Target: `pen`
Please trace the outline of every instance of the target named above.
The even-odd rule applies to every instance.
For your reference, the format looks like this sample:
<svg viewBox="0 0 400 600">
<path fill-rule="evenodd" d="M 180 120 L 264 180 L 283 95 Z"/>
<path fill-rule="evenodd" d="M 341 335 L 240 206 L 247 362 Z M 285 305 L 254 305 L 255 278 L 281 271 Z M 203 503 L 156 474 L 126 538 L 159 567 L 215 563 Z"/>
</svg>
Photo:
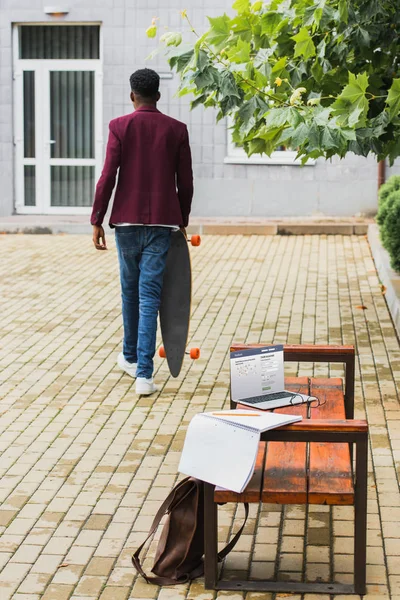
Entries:
<svg viewBox="0 0 400 600">
<path fill-rule="evenodd" d="M 261 414 L 247 413 L 212 413 L 213 416 L 225 416 L 230 417 L 228 416 L 237 417 L 245 416 L 248 417 L 259 417 L 260 415 Z"/>
</svg>

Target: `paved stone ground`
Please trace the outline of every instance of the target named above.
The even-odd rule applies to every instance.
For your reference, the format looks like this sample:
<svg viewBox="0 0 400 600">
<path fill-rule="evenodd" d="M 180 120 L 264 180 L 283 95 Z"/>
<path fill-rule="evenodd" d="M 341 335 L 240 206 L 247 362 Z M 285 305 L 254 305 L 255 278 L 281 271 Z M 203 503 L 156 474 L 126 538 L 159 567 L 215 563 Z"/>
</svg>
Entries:
<svg viewBox="0 0 400 600">
<path fill-rule="evenodd" d="M 111 600 L 243 598 L 242 594 L 205 592 L 201 580 L 187 586 L 159 589 L 136 578 L 129 557 L 146 533 L 158 505 L 176 481 L 177 466 L 187 424 L 197 411 L 224 407 L 228 400 L 228 372 L 227 351 L 231 341 L 355 343 L 358 349 L 356 417 L 368 416 L 371 433 L 369 478 L 367 599 L 400 599 L 400 502 L 398 483 L 400 464 L 400 410 L 397 384 L 400 380 L 400 351 L 365 237 L 343 236 L 206 237 L 201 248 L 193 250 L 194 293 L 191 343 L 203 349 L 199 362 L 186 361 L 180 378 L 172 380 L 164 363 L 156 359 L 156 379 L 163 389 L 157 396 L 137 400 L 132 380 L 116 368 L 115 361 L 122 340 L 116 252 L 111 239 L 109 252 L 94 252 L 89 238 L 76 236 L 0 236 L 1 325 L 0 476 L 0 599 L 31 600 Z M 239 544 L 227 560 L 226 569 L 261 573 L 278 571 L 281 577 L 325 579 L 333 574 L 338 581 L 349 581 L 352 568 L 352 507 L 344 507 L 286 507 L 265 506 L 260 513 L 252 506 L 251 519 Z M 229 536 L 234 510 L 221 508 L 220 541 Z M 306 365 L 289 365 L 288 374 L 311 374 Z M 274 595 L 249 593 L 246 600 L 269 600 Z M 313 374 L 328 374 L 322 365 Z M 147 556 L 154 554 L 154 541 Z M 338 365 L 330 373 L 339 374 Z"/>
</svg>

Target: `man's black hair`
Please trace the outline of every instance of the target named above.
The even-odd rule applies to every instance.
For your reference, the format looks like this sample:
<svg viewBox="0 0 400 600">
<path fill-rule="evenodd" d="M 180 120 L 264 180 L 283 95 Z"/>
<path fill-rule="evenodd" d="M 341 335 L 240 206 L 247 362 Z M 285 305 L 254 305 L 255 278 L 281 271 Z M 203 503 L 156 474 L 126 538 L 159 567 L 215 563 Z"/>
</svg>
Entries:
<svg viewBox="0 0 400 600">
<path fill-rule="evenodd" d="M 131 90 L 142 98 L 145 99 L 154 99 L 157 94 L 159 90 L 160 77 L 155 71 L 147 68 L 146 68 L 135 71 L 130 77 Z"/>
</svg>

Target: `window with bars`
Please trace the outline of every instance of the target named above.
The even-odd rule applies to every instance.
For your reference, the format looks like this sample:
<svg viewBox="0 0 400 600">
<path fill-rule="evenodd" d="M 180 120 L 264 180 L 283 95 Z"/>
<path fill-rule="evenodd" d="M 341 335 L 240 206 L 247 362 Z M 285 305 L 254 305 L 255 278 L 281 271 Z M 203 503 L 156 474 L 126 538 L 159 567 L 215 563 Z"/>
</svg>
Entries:
<svg viewBox="0 0 400 600">
<path fill-rule="evenodd" d="M 100 58 L 100 29 L 99 25 L 23 25 L 19 26 L 19 59 L 91 59 L 95 60 Z"/>
</svg>

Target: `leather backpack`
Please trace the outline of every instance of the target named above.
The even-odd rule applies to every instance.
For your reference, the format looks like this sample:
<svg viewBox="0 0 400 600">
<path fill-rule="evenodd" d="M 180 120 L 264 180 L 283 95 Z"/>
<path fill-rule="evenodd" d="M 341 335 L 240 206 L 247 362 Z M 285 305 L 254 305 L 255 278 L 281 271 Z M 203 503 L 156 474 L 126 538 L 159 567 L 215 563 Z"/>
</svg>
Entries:
<svg viewBox="0 0 400 600">
<path fill-rule="evenodd" d="M 191 477 L 187 477 L 177 484 L 160 507 L 154 519 L 147 537 L 131 558 L 134 566 L 147 582 L 159 585 L 173 585 L 186 582 L 202 575 L 204 571 L 203 561 L 204 549 L 204 482 Z M 167 515 L 156 551 L 154 564 L 151 570 L 154 576 L 146 575 L 141 565 L 139 555 L 146 543 L 155 533 L 164 515 Z M 245 518 L 244 523 L 229 543 L 217 556 L 220 562 L 235 546 L 244 528 L 248 514 L 248 504 L 244 504 L 245 508 Z"/>
</svg>

